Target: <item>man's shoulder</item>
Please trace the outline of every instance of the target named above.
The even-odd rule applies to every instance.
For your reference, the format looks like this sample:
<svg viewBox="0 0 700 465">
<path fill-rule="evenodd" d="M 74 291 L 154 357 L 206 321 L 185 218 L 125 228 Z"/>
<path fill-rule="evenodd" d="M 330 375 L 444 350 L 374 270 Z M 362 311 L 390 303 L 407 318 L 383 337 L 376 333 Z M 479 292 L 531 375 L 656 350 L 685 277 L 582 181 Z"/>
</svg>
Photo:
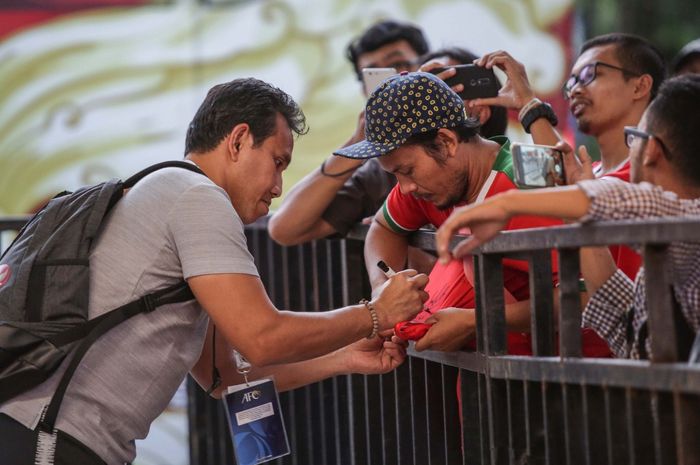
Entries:
<svg viewBox="0 0 700 465">
<path fill-rule="evenodd" d="M 229 197 L 225 191 L 204 175 L 184 169 L 171 167 L 161 169 L 148 175 L 135 184 L 119 203 L 113 215 L 114 221 L 118 224 L 125 220 L 129 222 L 137 221 L 143 227 L 157 228 L 165 224 L 171 225 L 187 223 L 198 224 L 224 221 L 223 218 L 237 218 Z"/>
<path fill-rule="evenodd" d="M 228 204 L 230 201 L 227 193 L 203 174 L 176 167 L 169 167 L 158 170 L 146 176 L 132 188 L 132 198 L 140 197 L 144 195 L 162 202 L 172 203 L 178 199 L 195 196 L 202 197 L 209 197 L 225 199 Z"/>
<path fill-rule="evenodd" d="M 138 182 L 137 185 L 150 184 L 163 184 L 170 185 L 174 184 L 180 187 L 184 186 L 203 185 L 208 185 L 217 186 L 207 177 L 200 173 L 177 167 L 166 167 L 158 170 L 148 175 Z"/>
<path fill-rule="evenodd" d="M 511 151 L 511 141 L 505 136 L 496 136 L 488 139 L 491 141 L 498 143 L 500 147 L 493 165 L 492 166 L 492 170 L 497 172 L 502 173 L 512 180 L 514 175 L 513 172 L 513 165 Z"/>
</svg>

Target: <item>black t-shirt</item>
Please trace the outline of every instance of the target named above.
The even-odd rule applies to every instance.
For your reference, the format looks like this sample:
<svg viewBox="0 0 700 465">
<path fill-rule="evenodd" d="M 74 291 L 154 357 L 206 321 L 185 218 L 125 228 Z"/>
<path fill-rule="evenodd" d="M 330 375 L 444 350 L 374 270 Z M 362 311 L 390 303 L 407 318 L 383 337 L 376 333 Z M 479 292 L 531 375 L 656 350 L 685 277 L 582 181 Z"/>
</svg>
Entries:
<svg viewBox="0 0 700 465">
<path fill-rule="evenodd" d="M 324 212 L 322 218 L 335 228 L 338 234 L 345 235 L 352 226 L 368 216 L 373 216 L 380 207 L 397 181 L 395 176 L 383 170 L 375 157 L 369 160 L 363 165 L 348 179 Z"/>
</svg>

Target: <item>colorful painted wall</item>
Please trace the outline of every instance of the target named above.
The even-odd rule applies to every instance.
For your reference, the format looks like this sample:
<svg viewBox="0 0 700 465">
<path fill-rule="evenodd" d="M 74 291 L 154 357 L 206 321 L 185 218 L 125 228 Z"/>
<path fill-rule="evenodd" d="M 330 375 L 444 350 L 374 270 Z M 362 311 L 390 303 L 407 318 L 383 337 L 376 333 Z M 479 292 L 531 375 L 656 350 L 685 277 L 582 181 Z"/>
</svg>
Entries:
<svg viewBox="0 0 700 465">
<path fill-rule="evenodd" d="M 19 214 L 34 210 L 57 192 L 113 177 L 124 177 L 153 162 L 182 157 L 185 129 L 209 86 L 238 77 L 256 76 L 289 92 L 306 112 L 311 132 L 297 141 L 294 160 L 285 177 L 286 189 L 315 167 L 353 132 L 357 116 L 364 103 L 359 85 L 343 53 L 348 42 L 374 21 L 389 18 L 412 21 L 424 28 L 432 47 L 462 46 L 481 53 L 503 48 L 525 63 L 536 91 L 553 103 L 562 121 L 566 121 L 566 108 L 559 91 L 570 64 L 570 41 L 573 25 L 572 0 L 388 0 L 380 1 L 362 0 L 3 0 L 0 4 L 0 215 Z M 140 443 L 137 464 L 188 464 L 184 397 L 177 398 L 153 428 L 148 440 Z M 514 139 L 525 138 L 515 125 L 509 132 Z"/>
<path fill-rule="evenodd" d="M 432 48 L 458 44 L 479 53 L 504 48 L 526 64 L 535 87 L 543 96 L 556 97 L 568 66 L 572 16 L 571 0 L 414 1 L 410 0 L 363 1 L 323 0 L 251 1 L 207 0 L 6 0 L 0 3 L 0 214 L 15 214 L 30 211 L 58 191 L 115 176 L 124 176 L 150 163 L 182 156 L 185 127 L 207 90 L 212 84 L 244 76 L 256 76 L 283 88 L 298 100 L 307 114 L 311 132 L 298 141 L 293 163 L 285 179 L 288 188 L 350 136 L 363 102 L 359 86 L 344 55 L 345 45 L 371 22 L 389 17 L 413 21 L 426 29 Z M 561 100 L 557 109 L 566 114 Z"/>
</svg>

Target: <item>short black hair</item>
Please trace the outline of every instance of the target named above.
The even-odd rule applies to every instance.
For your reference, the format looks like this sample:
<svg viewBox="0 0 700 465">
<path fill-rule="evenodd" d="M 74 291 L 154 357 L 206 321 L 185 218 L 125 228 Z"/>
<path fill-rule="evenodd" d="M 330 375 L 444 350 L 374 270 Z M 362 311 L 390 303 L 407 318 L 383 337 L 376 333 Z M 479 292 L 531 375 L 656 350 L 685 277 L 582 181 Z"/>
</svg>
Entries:
<svg viewBox="0 0 700 465">
<path fill-rule="evenodd" d="M 615 45 L 615 54 L 622 67 L 638 75 L 649 74 L 653 81 L 650 93 L 650 100 L 654 99 L 666 75 L 666 67 L 664 58 L 658 49 L 646 39 L 637 35 L 625 33 L 610 33 L 592 38 L 583 44 L 579 55 L 592 48 L 610 45 Z M 625 75 L 626 80 L 634 76 Z"/>
<path fill-rule="evenodd" d="M 444 164 L 446 158 L 439 145 L 436 141 L 439 129 L 435 129 L 424 132 L 415 134 L 408 138 L 403 146 L 414 145 L 418 145 L 423 146 L 427 153 L 440 164 Z M 451 128 L 446 128 L 456 133 L 459 142 L 469 142 L 479 135 L 479 126 L 475 124 L 468 122 L 468 124 Z"/>
<path fill-rule="evenodd" d="M 420 58 L 420 63 L 426 63 L 427 61 L 442 57 L 447 57 L 461 64 L 470 64 L 479 57 L 475 54 L 468 50 L 460 47 L 456 47 L 446 47 L 430 52 L 423 54 Z"/>
<path fill-rule="evenodd" d="M 245 123 L 249 125 L 256 147 L 275 132 L 277 115 L 282 114 L 294 134 L 301 135 L 307 132 L 304 114 L 293 98 L 283 91 L 263 81 L 253 78 L 241 78 L 212 87 L 197 111 L 187 130 L 185 146 L 185 156 L 189 153 L 202 153 L 210 151 L 217 147 L 236 125 Z"/>
<path fill-rule="evenodd" d="M 675 75 L 687 64 L 692 60 L 700 57 L 700 39 L 696 39 L 684 45 L 671 62 L 670 69 L 671 73 Z"/>
<path fill-rule="evenodd" d="M 422 30 L 414 25 L 407 23 L 402 23 L 391 20 L 386 20 L 377 23 L 367 29 L 364 33 L 349 44 L 346 51 L 346 56 L 353 65 L 358 79 L 362 79 L 361 71 L 358 67 L 358 60 L 359 56 L 365 53 L 374 51 L 385 45 L 402 40 L 406 40 L 418 56 L 425 54 L 429 49 L 428 43 Z"/>
<path fill-rule="evenodd" d="M 674 166 L 678 174 L 694 185 L 700 187 L 700 139 L 697 134 L 700 123 L 700 75 L 694 74 L 688 74 L 668 79 L 661 87 L 657 96 L 647 110 L 646 118 L 648 124 L 647 131 L 659 137 L 670 153 L 670 161 Z"/>
<path fill-rule="evenodd" d="M 490 138 L 496 136 L 504 135 L 506 131 L 508 123 L 507 109 L 501 106 L 491 105 L 491 117 L 481 127 L 479 132 L 483 137 Z M 446 57 L 461 64 L 470 64 L 479 57 L 475 54 L 468 50 L 460 47 L 446 47 L 435 51 L 424 54 L 420 59 L 420 63 L 425 63 L 430 60 L 442 57 Z M 501 88 L 500 81 L 497 88 Z"/>
</svg>

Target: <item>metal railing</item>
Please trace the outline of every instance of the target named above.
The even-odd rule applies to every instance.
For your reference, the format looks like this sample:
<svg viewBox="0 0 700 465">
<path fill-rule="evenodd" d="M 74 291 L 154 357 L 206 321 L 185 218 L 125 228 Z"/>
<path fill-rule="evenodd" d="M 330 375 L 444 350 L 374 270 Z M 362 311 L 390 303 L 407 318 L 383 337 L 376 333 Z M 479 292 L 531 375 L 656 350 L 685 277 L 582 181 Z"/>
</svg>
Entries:
<svg viewBox="0 0 700 465">
<path fill-rule="evenodd" d="M 700 366 L 679 361 L 676 329 L 674 325 L 667 244 L 673 241 L 698 242 L 699 220 L 672 220 L 604 223 L 504 233 L 481 249 L 477 259 L 477 352 L 411 352 L 407 362 L 387 376 L 341 376 L 280 395 L 293 455 L 274 461 L 279 464 L 421 464 L 700 464 Z M 647 361 L 581 358 L 578 247 L 603 244 L 638 243 L 644 247 L 650 342 L 654 358 Z M 362 254 L 365 227 L 356 227 L 346 239 L 317 241 L 296 247 L 280 247 L 268 238 L 264 220 L 246 228 L 248 242 L 269 295 L 277 307 L 317 312 L 355 302 L 370 294 Z M 528 260 L 531 271 L 533 357 L 504 355 L 507 353 L 501 260 L 504 256 Z M 190 380 L 189 401 L 191 464 L 235 464 L 221 403 L 210 399 Z M 561 309 L 557 325 L 553 316 L 550 251 L 558 250 Z M 433 233 L 419 232 L 410 239 L 413 244 L 429 250 L 434 247 Z M 13 229 L 0 220 L 0 230 Z M 555 356 L 556 336 L 561 353 Z"/>
<path fill-rule="evenodd" d="M 347 376 L 328 381 L 282 395 L 294 455 L 276 462 L 287 464 L 648 464 L 700 464 L 700 367 L 678 362 L 666 245 L 672 241 L 696 241 L 700 221 L 672 220 L 604 223 L 504 233 L 481 249 L 477 259 L 477 352 L 410 352 L 409 361 L 393 373 L 381 376 Z M 633 243 L 644 244 L 649 308 L 649 329 L 654 359 L 649 361 L 581 358 L 579 274 L 579 246 Z M 320 310 L 354 302 L 370 294 L 361 253 L 366 226 L 354 229 L 345 240 L 326 240 L 285 249 L 269 241 L 263 221 L 248 228 L 249 245 L 261 267 L 261 275 L 277 306 L 302 310 Z M 507 355 L 501 259 L 506 256 L 530 261 L 533 357 Z M 193 426 L 193 442 L 209 441 L 209 445 L 229 443 L 223 417 L 213 422 L 194 410 L 191 417 L 200 423 Z M 551 248 L 558 249 L 561 311 L 556 329 L 552 309 Z M 434 248 L 434 234 L 422 231 L 411 238 L 412 244 L 430 250 Z M 193 463 L 232 463 L 230 455 L 207 455 L 193 456 Z M 222 426 L 217 439 L 199 432 L 200 426 L 214 423 Z M 282 296 L 292 296 L 298 290 L 296 301 Z M 555 355 L 557 334 L 560 353 Z"/>
<path fill-rule="evenodd" d="M 478 257 L 477 353 L 423 353 L 418 356 L 461 369 L 463 399 L 471 399 L 472 406 L 463 405 L 464 463 L 490 464 L 525 463 L 569 464 L 700 464 L 700 443 L 697 439 L 700 422 L 700 366 L 679 362 L 677 329 L 674 324 L 672 288 L 669 270 L 668 243 L 672 241 L 698 242 L 699 220 L 666 219 L 662 221 L 632 221 L 591 224 L 504 233 L 492 242 L 483 246 Z M 650 342 L 654 359 L 645 361 L 581 358 L 579 275 L 579 247 L 585 245 L 605 245 L 619 243 L 643 244 Z M 501 259 L 506 256 L 530 261 L 531 314 L 534 357 L 507 356 Z M 554 357 L 555 330 L 551 314 L 552 304 L 550 254 L 552 247 L 558 250 L 561 306 L 558 327 L 560 355 Z M 418 243 L 426 246 L 432 244 L 432 238 L 424 236 Z M 479 412 L 478 421 L 466 414 Z"/>
</svg>

